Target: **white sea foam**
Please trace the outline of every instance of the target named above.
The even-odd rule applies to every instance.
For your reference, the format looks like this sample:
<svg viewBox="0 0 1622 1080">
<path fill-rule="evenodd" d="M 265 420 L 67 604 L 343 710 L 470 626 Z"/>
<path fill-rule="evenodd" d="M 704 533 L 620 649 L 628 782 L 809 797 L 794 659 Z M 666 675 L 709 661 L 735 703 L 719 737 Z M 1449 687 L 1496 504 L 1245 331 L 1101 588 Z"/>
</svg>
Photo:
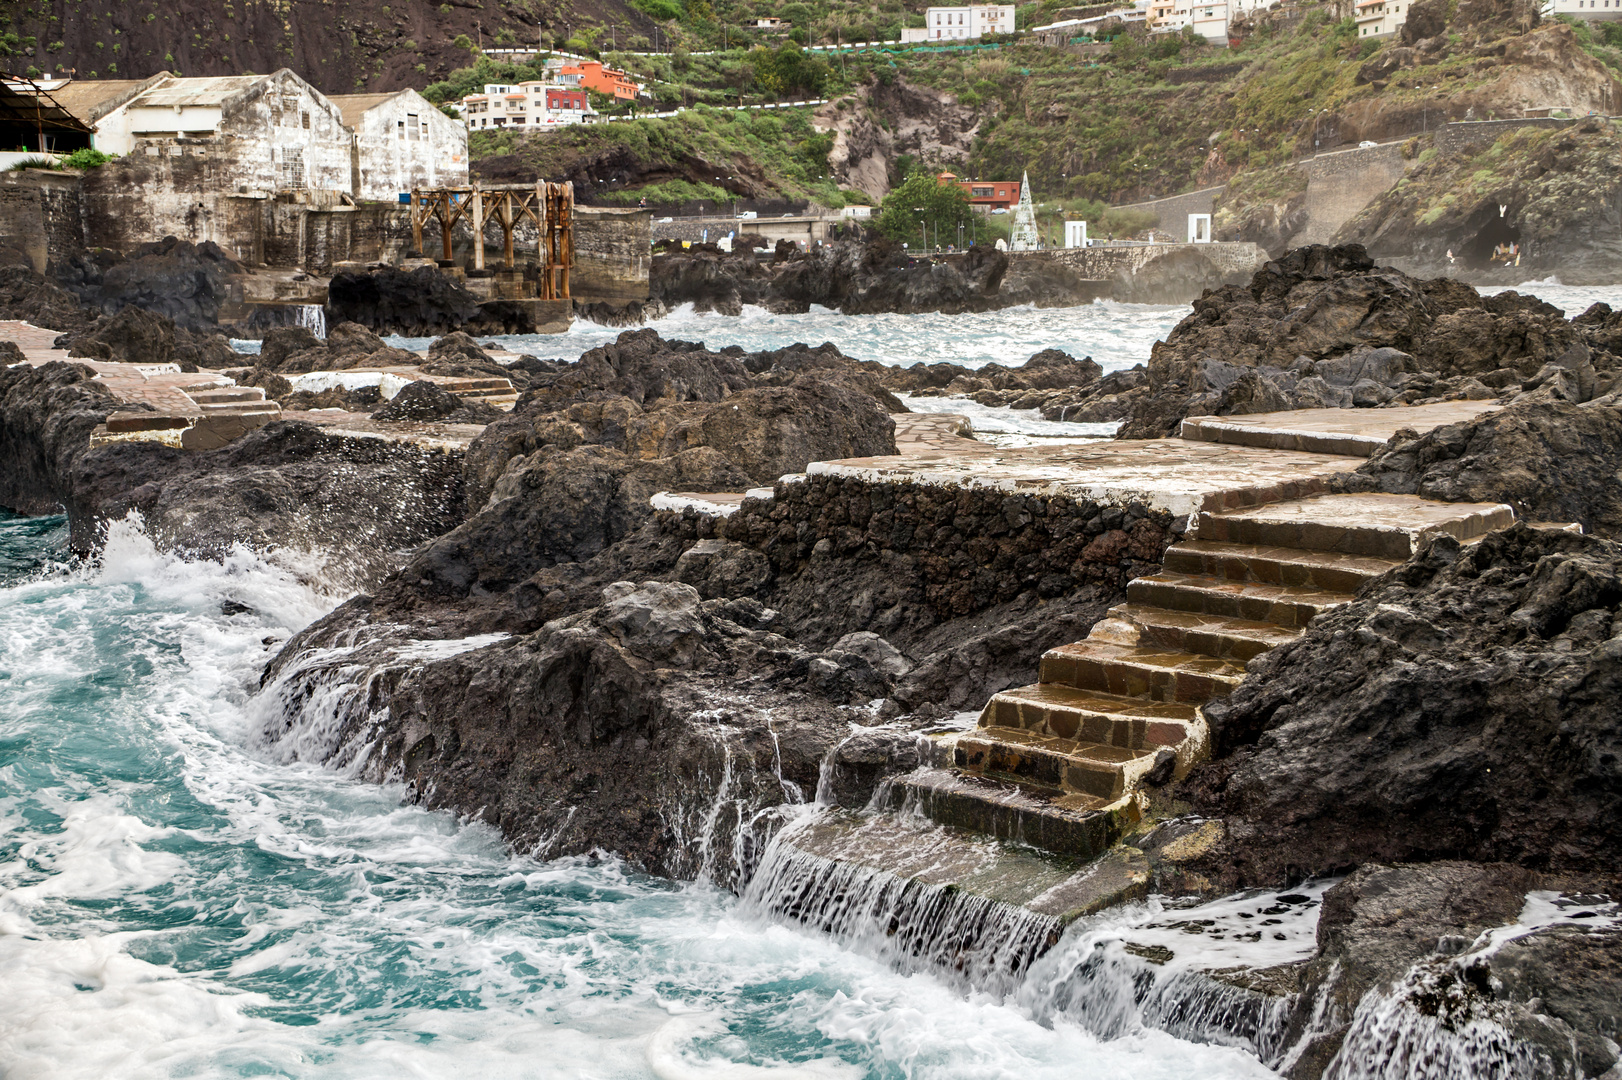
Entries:
<svg viewBox="0 0 1622 1080">
<path fill-rule="evenodd" d="M 896 395 L 915 413 L 947 413 L 961 415 L 969 419 L 975 439 L 1001 446 L 1051 445 L 1058 443 L 1079 442 L 1112 437 L 1120 427 L 1119 423 L 1088 423 L 1044 420 L 1039 410 L 989 406 L 964 398 L 919 396 L 902 394 Z"/>
<path fill-rule="evenodd" d="M 1140 1030 L 1112 1042 L 984 996 L 967 996 L 928 974 L 905 976 L 818 933 L 774 925 L 707 885 L 678 887 L 634 875 L 610 859 L 537 862 L 510 854 L 492 829 L 401 804 L 401 790 L 351 782 L 317 766 L 278 763 L 247 751 L 260 669 L 278 642 L 339 600 L 286 569 L 241 552 L 221 562 L 186 562 L 155 550 L 132 523 L 115 526 L 102 564 L 0 590 L 0 728 L 11 747 L 0 775 L 0 961 L 7 1005 L 0 1009 L 0 1071 L 9 1078 L 294 1076 L 327 1078 L 744 1076 L 775 1080 L 879 1075 L 951 1080 L 1071 1078 L 1082 1059 L 1091 1077 L 1265 1076 L 1253 1056 Z M 222 614 L 227 599 L 249 610 Z"/>
<path fill-rule="evenodd" d="M 343 370 L 345 371 L 321 371 L 287 376 L 295 391 L 319 392 L 339 387 L 349 390 L 372 386 L 379 386 L 380 396 L 386 400 L 391 399 L 411 380 L 389 372 Z"/>
</svg>

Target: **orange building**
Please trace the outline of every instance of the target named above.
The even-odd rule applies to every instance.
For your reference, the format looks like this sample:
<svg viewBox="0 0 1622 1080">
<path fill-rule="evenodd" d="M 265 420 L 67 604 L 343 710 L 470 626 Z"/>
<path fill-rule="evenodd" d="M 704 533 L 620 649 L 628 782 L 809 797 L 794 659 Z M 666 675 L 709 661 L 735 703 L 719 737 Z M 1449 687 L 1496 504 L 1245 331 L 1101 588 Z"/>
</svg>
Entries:
<svg viewBox="0 0 1622 1080">
<path fill-rule="evenodd" d="M 579 85 L 587 89 L 612 96 L 617 100 L 634 100 L 640 91 L 640 86 L 624 72 L 605 67 L 600 61 L 581 61 L 578 65 L 562 67 L 561 76 L 577 75 Z"/>
<path fill-rule="evenodd" d="M 938 184 L 956 184 L 968 194 L 970 205 L 984 214 L 996 209 L 1010 209 L 1020 201 L 1020 182 L 1010 181 L 975 181 L 960 179 L 949 171 L 937 175 Z"/>
</svg>

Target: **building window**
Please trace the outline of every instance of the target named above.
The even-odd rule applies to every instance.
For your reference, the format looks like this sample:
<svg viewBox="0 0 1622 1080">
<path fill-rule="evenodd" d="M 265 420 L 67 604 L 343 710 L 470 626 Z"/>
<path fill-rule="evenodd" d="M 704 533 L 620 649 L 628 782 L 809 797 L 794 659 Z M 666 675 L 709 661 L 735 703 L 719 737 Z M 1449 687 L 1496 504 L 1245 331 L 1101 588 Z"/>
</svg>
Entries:
<svg viewBox="0 0 1622 1080">
<path fill-rule="evenodd" d="M 307 112 L 302 112 L 302 128 L 308 131 L 311 127 L 310 114 Z"/>
<path fill-rule="evenodd" d="M 408 136 L 411 140 L 416 141 L 420 138 L 420 132 L 419 115 L 407 113 L 407 126 Z"/>
<path fill-rule="evenodd" d="M 302 150 L 298 148 L 285 148 L 282 152 L 282 159 L 279 170 L 281 185 L 284 189 L 301 189 L 305 187 L 304 168 L 302 157 Z"/>
</svg>

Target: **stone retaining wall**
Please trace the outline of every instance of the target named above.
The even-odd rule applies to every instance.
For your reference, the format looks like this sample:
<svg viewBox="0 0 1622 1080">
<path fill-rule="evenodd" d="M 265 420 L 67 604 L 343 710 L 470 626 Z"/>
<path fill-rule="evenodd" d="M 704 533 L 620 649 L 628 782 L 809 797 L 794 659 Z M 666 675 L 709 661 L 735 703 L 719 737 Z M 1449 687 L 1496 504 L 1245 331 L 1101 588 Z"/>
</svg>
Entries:
<svg viewBox="0 0 1622 1080">
<path fill-rule="evenodd" d="M 780 239 L 809 243 L 829 237 L 830 231 L 848 223 L 841 220 L 805 217 L 784 218 L 760 217 L 749 219 L 740 219 L 729 216 L 674 218 L 670 221 L 654 220 L 651 227 L 653 240 L 680 240 L 698 242 L 706 238 L 712 243 L 730 233 L 759 235 L 773 245 Z"/>
<path fill-rule="evenodd" d="M 795 483 L 778 483 L 773 499 L 749 499 L 730 517 L 710 516 L 689 509 L 657 512 L 663 530 L 690 539 L 724 538 L 762 551 L 781 576 L 817 559 L 872 560 L 919 589 L 941 618 L 972 614 L 1029 592 L 1052 598 L 1089 584 L 1120 591 L 1130 579 L 1157 571 L 1166 548 L 1185 527 L 1182 519 L 1135 502 L 1123 508 L 1060 496 L 1039 496 L 908 482 L 877 482 L 853 477 L 813 476 Z"/>
<path fill-rule="evenodd" d="M 1213 214 L 1216 200 L 1226 189 L 1226 184 L 1154 200 L 1117 206 L 1113 209 L 1149 211 L 1157 215 L 1157 228 L 1178 237 L 1186 236 L 1188 214 Z"/>
<path fill-rule="evenodd" d="M 0 174 L 0 247 L 10 248 L 22 254 L 36 272 L 48 273 L 53 264 L 61 264 L 85 250 L 78 174 L 29 169 Z"/>
<path fill-rule="evenodd" d="M 1478 121 L 1451 122 L 1435 133 L 1434 145 L 1441 154 L 1450 155 L 1457 154 L 1494 141 L 1509 131 L 1525 127 L 1563 127 L 1576 122 L 1575 120 L 1545 117 Z"/>
<path fill-rule="evenodd" d="M 1136 274 L 1153 261 L 1169 253 L 1194 252 L 1204 257 L 1223 273 L 1251 273 L 1267 261 L 1266 252 L 1256 244 L 1248 242 L 1216 242 L 1207 244 L 1149 244 L 1130 246 L 1101 246 L 1014 253 L 1013 258 L 1039 258 L 1065 266 L 1087 280 L 1110 280 L 1118 274 Z"/>
<path fill-rule="evenodd" d="M 576 263 L 571 275 L 571 294 L 584 302 L 622 302 L 646 300 L 649 296 L 649 272 L 651 263 L 650 212 L 643 210 L 613 210 L 576 206 L 574 214 L 574 246 Z"/>
<path fill-rule="evenodd" d="M 1291 247 L 1314 243 L 1328 243 L 1337 230 L 1377 197 L 1392 187 L 1404 174 L 1409 163 L 1403 156 L 1403 143 L 1390 143 L 1372 147 L 1352 149 L 1320 155 L 1299 164 L 1309 177 L 1304 206 L 1310 216 L 1308 223 L 1291 241 Z"/>
</svg>

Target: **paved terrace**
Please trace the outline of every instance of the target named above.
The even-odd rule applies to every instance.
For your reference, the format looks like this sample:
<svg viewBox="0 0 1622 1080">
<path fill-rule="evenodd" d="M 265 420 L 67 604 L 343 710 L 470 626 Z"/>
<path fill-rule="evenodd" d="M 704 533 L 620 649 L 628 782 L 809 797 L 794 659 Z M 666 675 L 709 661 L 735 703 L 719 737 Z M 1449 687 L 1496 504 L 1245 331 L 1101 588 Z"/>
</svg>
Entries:
<svg viewBox="0 0 1622 1080">
<path fill-rule="evenodd" d="M 854 477 L 880 482 L 956 485 L 1042 495 L 1065 495 L 1102 503 L 1139 502 L 1180 515 L 1256 506 L 1325 492 L 1330 475 L 1351 471 L 1401 429 L 1423 431 L 1468 420 L 1499 407 L 1493 402 L 1451 402 L 1386 409 L 1327 409 L 1233 417 L 1194 417 L 1184 422 L 1180 437 L 1155 440 L 1114 440 L 1002 449 L 964 436 L 970 430 L 967 419 L 956 414 L 897 414 L 897 455 L 811 463 L 807 474 Z M 656 509 L 678 509 L 690 505 L 702 512 L 728 516 L 748 497 L 770 497 L 770 488 L 738 493 L 667 492 L 655 496 Z"/>
</svg>

